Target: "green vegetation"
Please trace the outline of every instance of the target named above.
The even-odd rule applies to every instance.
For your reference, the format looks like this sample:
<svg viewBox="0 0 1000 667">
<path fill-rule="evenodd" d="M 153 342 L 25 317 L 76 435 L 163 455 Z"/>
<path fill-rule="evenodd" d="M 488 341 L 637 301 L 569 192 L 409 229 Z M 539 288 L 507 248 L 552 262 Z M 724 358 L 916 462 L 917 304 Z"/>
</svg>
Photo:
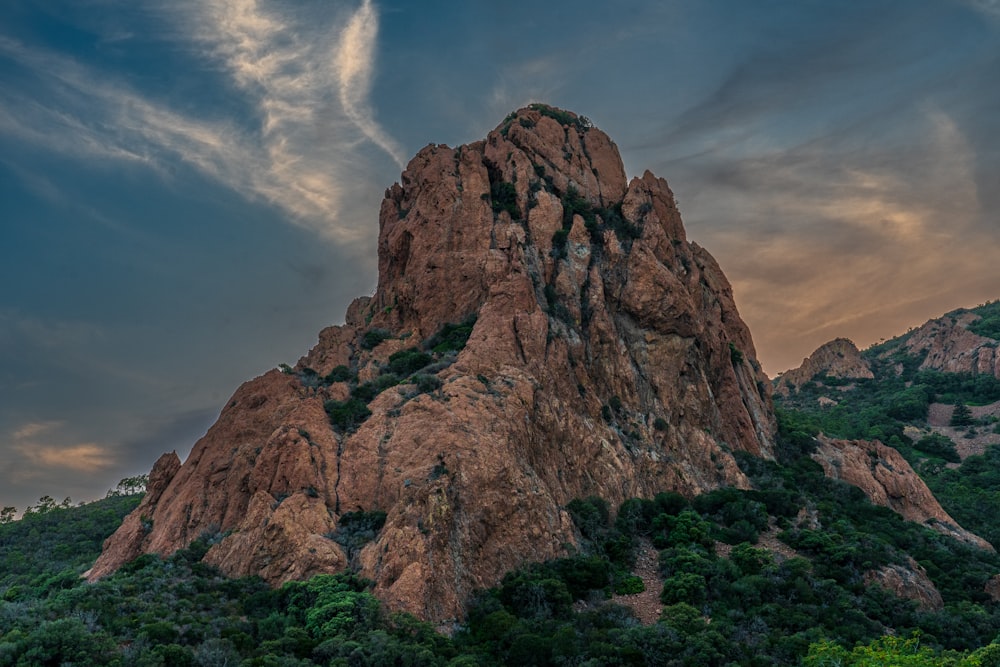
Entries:
<svg viewBox="0 0 1000 667">
<path fill-rule="evenodd" d="M 738 460 L 759 490 L 720 489 L 689 500 L 673 492 L 624 502 L 616 513 L 598 496 L 575 500 L 566 507 L 579 532 L 579 552 L 560 559 L 529 565 L 505 576 L 497 587 L 473 595 L 467 620 L 450 639 L 409 616 L 388 613 L 369 591 L 369 583 L 351 574 L 322 575 L 273 590 L 255 578 L 230 580 L 200 561 L 214 539 L 207 535 L 170 557 L 143 556 L 102 581 L 85 585 L 78 574 L 96 556 L 103 538 L 138 499 L 117 497 L 79 508 L 58 508 L 0 527 L 0 535 L 23 543 L 22 555 L 37 548 L 38 522 L 46 520 L 44 538 L 61 545 L 81 532 L 79 527 L 115 507 L 113 520 L 72 550 L 79 561 L 61 569 L 46 559 L 24 558 L 27 571 L 0 586 L 0 665 L 64 664 L 89 665 L 498 665 L 650 665 L 994 664 L 1000 647 L 988 645 L 1000 624 L 1000 609 L 982 592 L 986 580 L 1000 569 L 999 556 L 970 548 L 870 504 L 859 490 L 826 478 L 804 452 L 808 449 L 794 419 L 782 419 L 782 459 L 774 463 L 742 454 Z M 864 572 L 888 563 L 905 563 L 910 555 L 920 562 L 943 596 L 945 607 L 933 612 L 864 582 Z M 658 549 L 664 610 L 659 623 L 640 625 L 630 609 L 610 601 L 610 595 L 640 593 L 644 582 L 630 572 L 643 541 Z M 383 529 L 385 512 L 346 512 L 329 538 L 343 545 L 351 561 Z M 783 558 L 757 546 L 758 535 L 776 524 L 782 540 L 802 556 Z M 3 551 L 0 572 L 12 572 L 13 551 Z M 820 527 L 798 520 L 802 507 Z M 733 545 L 725 557 L 717 546 L 720 541 Z M 980 472 L 1000 468 L 990 460 Z M 431 477 L 449 474 L 443 464 Z"/>
<path fill-rule="evenodd" d="M 465 346 L 477 320 L 475 313 L 460 323 L 454 324 L 447 324 L 438 332 L 425 342 L 424 347 L 439 355 L 448 353 L 461 351 Z"/>
<path fill-rule="evenodd" d="M 491 183 L 491 190 L 490 195 L 492 208 L 495 214 L 505 211 L 509 214 L 512 220 L 517 220 L 521 218 L 521 213 L 517 203 L 517 194 L 515 184 L 508 182 L 499 180 Z"/>
<path fill-rule="evenodd" d="M 985 337 L 1000 341 L 1000 300 L 988 302 L 972 310 L 976 314 L 980 315 L 980 319 L 974 322 L 968 326 L 969 331 Z"/>
<path fill-rule="evenodd" d="M 545 104 L 537 103 L 529 105 L 529 108 L 555 120 L 561 125 L 574 127 L 581 132 L 585 132 L 593 127 L 591 122 L 586 116 L 578 116 L 571 113 L 557 109 Z"/>
<path fill-rule="evenodd" d="M 373 349 L 386 340 L 392 337 L 391 333 L 383 329 L 378 328 L 374 328 L 365 332 L 362 337 L 361 342 L 361 347 L 364 349 L 369 350 Z"/>
<path fill-rule="evenodd" d="M 393 373 L 401 377 L 406 377 L 428 366 L 433 360 L 432 356 L 414 347 L 399 351 L 393 354 L 389 357 L 388 370 Z"/>
<path fill-rule="evenodd" d="M 364 400 L 353 396 L 345 401 L 328 400 L 324 402 L 324 408 L 333 426 L 343 432 L 351 430 L 368 418 L 372 414 Z"/>
</svg>

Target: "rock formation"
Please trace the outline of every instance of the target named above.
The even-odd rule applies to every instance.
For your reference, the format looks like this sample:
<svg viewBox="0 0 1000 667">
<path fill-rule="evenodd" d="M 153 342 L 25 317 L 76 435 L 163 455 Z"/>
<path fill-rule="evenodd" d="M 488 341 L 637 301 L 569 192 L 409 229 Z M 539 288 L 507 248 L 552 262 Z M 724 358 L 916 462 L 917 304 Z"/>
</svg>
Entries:
<svg viewBox="0 0 1000 667">
<path fill-rule="evenodd" d="M 797 368 L 783 373 L 775 382 L 775 391 L 783 396 L 787 396 L 818 375 L 844 379 L 870 379 L 874 377 L 870 366 L 850 339 L 837 338 L 821 346 Z"/>
<path fill-rule="evenodd" d="M 820 435 L 818 447 L 812 456 L 823 468 L 828 477 L 841 480 L 861 489 L 872 503 L 890 508 L 907 520 L 925 525 L 938 532 L 979 548 L 993 551 L 993 547 L 986 541 L 961 527 L 940 505 L 926 485 L 898 451 L 877 441 L 837 440 Z"/>
<path fill-rule="evenodd" d="M 1000 357 L 997 340 L 976 334 L 967 327 L 981 318 L 978 314 L 962 309 L 929 321 L 903 337 L 902 348 L 913 355 L 924 357 L 919 369 L 956 373 L 987 374 L 1000 378 Z"/>
<path fill-rule="evenodd" d="M 724 485 L 748 486 L 732 455 L 735 449 L 770 457 L 775 427 L 767 378 L 760 372 L 750 334 L 737 312 L 729 283 L 709 253 L 687 239 L 668 183 L 648 173 L 627 182 L 618 150 L 607 135 L 572 113 L 537 104 L 509 115 L 485 140 L 456 148 L 433 144 L 420 151 L 386 194 L 379 213 L 379 283 L 375 295 L 355 300 L 343 324 L 321 331 L 318 345 L 292 368 L 271 371 L 241 386 L 182 466 L 169 455 L 157 463 L 146 499 L 109 540 L 90 577 L 102 577 L 141 552 L 170 553 L 206 533 L 215 542 L 204 559 L 231 575 L 259 574 L 272 583 L 353 567 L 375 582 L 375 593 L 391 606 L 437 620 L 459 617 L 467 596 L 525 562 L 564 555 L 577 538 L 564 505 L 574 498 L 598 494 L 612 503 L 673 488 L 689 495 Z"/>
<path fill-rule="evenodd" d="M 907 557 L 907 565 L 893 563 L 865 573 L 864 580 L 866 584 L 878 584 L 892 592 L 896 596 L 906 599 L 914 600 L 922 610 L 938 610 L 944 607 L 943 598 L 929 577 L 925 569 L 916 561 L 912 557 Z"/>
</svg>

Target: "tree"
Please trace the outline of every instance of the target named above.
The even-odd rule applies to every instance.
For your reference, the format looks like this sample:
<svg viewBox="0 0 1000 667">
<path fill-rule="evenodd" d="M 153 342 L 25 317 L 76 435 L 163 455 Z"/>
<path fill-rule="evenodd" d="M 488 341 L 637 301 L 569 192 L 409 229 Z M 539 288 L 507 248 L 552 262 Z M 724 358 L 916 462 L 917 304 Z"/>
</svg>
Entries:
<svg viewBox="0 0 1000 667">
<path fill-rule="evenodd" d="M 969 426 L 973 424 L 973 419 L 970 408 L 962 402 L 957 402 L 951 417 L 950 425 L 954 427 L 965 426 Z"/>
<path fill-rule="evenodd" d="M 0 512 L 0 524 L 4 524 L 12 522 L 16 513 L 16 508 L 12 506 L 4 506 Z"/>
</svg>

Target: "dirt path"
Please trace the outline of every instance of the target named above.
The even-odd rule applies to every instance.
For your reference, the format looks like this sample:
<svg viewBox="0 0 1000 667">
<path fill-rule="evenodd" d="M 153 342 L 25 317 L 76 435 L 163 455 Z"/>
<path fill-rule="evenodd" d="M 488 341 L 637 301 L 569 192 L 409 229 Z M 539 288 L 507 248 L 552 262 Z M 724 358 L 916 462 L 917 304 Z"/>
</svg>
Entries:
<svg viewBox="0 0 1000 667">
<path fill-rule="evenodd" d="M 643 625 L 652 625 L 658 621 L 663 606 L 659 599 L 663 584 L 658 572 L 658 552 L 648 540 L 641 540 L 633 574 L 642 578 L 646 590 L 640 593 L 629 595 L 612 595 L 612 602 L 631 607 Z"/>
</svg>

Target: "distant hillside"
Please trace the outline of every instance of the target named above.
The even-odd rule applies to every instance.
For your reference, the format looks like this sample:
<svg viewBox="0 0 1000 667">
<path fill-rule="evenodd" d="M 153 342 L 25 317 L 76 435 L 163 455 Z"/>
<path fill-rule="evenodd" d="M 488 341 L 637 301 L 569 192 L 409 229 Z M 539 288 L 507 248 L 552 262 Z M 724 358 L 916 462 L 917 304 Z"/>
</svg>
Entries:
<svg viewBox="0 0 1000 667">
<path fill-rule="evenodd" d="M 1000 547 L 1000 522 L 991 508 L 1000 506 L 1000 470 L 1000 368 L 996 362 L 1000 333 L 1000 302 L 994 301 L 972 309 L 958 309 L 860 353 L 863 368 L 851 378 L 828 364 L 812 364 L 790 371 L 775 382 L 784 388 L 776 397 L 776 405 L 791 415 L 804 431 L 842 438 L 878 440 L 899 451 L 928 484 L 946 511 L 965 527 Z M 784 378 L 795 377 L 797 382 L 790 382 Z M 872 377 L 858 376 L 868 371 Z"/>
</svg>

